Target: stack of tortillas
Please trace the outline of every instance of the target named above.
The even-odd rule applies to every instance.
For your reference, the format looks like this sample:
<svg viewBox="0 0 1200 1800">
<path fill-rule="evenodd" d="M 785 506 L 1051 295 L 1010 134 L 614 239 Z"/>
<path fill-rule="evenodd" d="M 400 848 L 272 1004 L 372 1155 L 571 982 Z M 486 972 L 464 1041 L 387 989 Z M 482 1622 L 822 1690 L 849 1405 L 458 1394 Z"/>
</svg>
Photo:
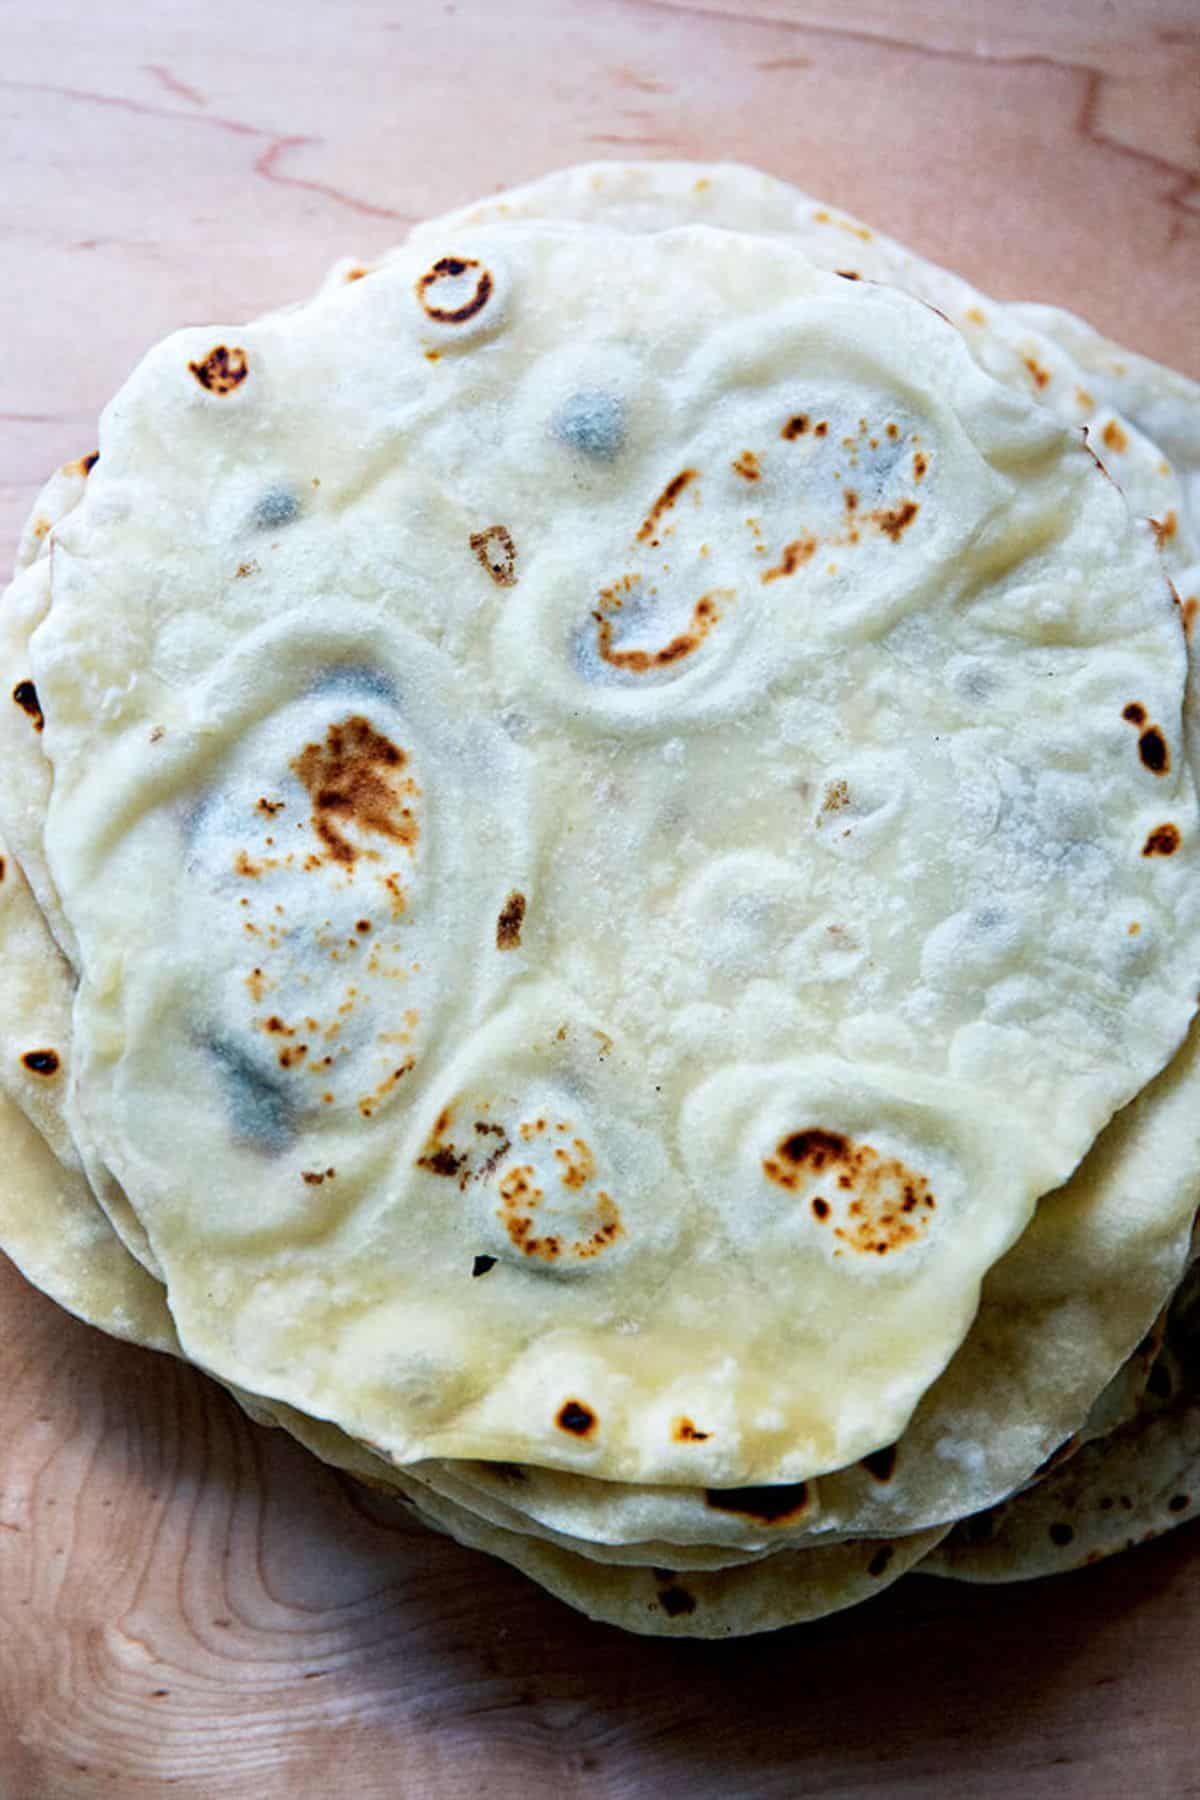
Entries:
<svg viewBox="0 0 1200 1800">
<path fill-rule="evenodd" d="M 863 1600 L 914 1567 L 985 1581 L 1077 1566 L 1200 1511 L 1197 1287 L 1187 1276 L 1200 1184 L 1198 757 L 1186 635 L 1200 590 L 1200 389 L 1049 308 L 997 304 L 855 221 L 747 169 L 660 164 L 576 169 L 429 224 L 372 268 L 340 264 L 313 300 L 249 325 L 185 330 L 150 352 L 101 419 L 98 453 L 56 474 L 38 502 L 3 609 L 2 1245 L 32 1280 L 83 1319 L 190 1359 L 327 1460 L 405 1497 L 432 1525 L 509 1561 L 588 1614 L 640 1631 L 709 1637 L 773 1628 Z"/>
</svg>

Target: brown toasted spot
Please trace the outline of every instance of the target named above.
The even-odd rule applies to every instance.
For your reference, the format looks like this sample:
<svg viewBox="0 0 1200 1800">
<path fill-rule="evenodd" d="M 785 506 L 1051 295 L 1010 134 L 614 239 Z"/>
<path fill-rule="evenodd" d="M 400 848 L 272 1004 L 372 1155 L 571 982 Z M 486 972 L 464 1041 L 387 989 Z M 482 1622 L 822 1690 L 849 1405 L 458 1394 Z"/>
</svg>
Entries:
<svg viewBox="0 0 1200 1800">
<path fill-rule="evenodd" d="M 704 641 L 721 617 L 718 600 L 728 596 L 728 590 L 716 590 L 703 596 L 695 604 L 689 628 L 655 651 L 639 649 L 621 650 L 613 647 L 612 625 L 605 609 L 619 610 L 621 604 L 618 587 L 600 591 L 600 606 L 593 614 L 597 627 L 596 653 L 611 666 L 637 674 L 668 666 L 690 655 Z"/>
<path fill-rule="evenodd" d="M 1063 1522 L 1056 1522 L 1049 1527 L 1049 1535 L 1053 1543 L 1059 1547 L 1065 1547 L 1073 1542 L 1075 1535 L 1074 1529 L 1070 1524 Z"/>
<path fill-rule="evenodd" d="M 6 861 L 4 857 L 0 855 L 0 882 L 4 881 L 6 874 Z"/>
<path fill-rule="evenodd" d="M 508 895 L 498 917 L 496 928 L 496 949 L 507 952 L 520 946 L 521 932 L 526 910 L 526 900 L 523 894 L 515 890 Z"/>
<path fill-rule="evenodd" d="M 44 716 L 35 685 L 31 680 L 25 679 L 18 682 L 12 691 L 12 699 L 31 718 L 35 730 L 41 732 L 44 727 Z"/>
<path fill-rule="evenodd" d="M 560 1428 L 574 1435 L 584 1437 L 591 1435 L 598 1422 L 595 1414 L 584 1404 L 574 1399 L 568 1399 L 560 1409 L 556 1417 L 556 1422 Z"/>
<path fill-rule="evenodd" d="M 696 1600 L 690 1592 L 676 1582 L 659 1591 L 659 1601 L 664 1611 L 671 1617 L 690 1614 L 695 1610 Z"/>
<path fill-rule="evenodd" d="M 916 451 L 913 457 L 913 464 L 914 478 L 918 481 L 922 480 L 927 472 L 928 462 L 923 452 Z"/>
<path fill-rule="evenodd" d="M 358 1106 L 361 1115 L 365 1118 L 371 1118 L 378 1105 L 415 1066 L 415 1057 L 409 1056 L 403 1063 L 395 1068 L 380 1082 L 372 1093 L 359 1099 Z"/>
<path fill-rule="evenodd" d="M 1110 420 L 1105 426 L 1101 435 L 1104 443 L 1109 449 L 1115 452 L 1122 452 L 1128 448 L 1128 442 L 1127 435 L 1115 420 Z"/>
<path fill-rule="evenodd" d="M 899 435 L 899 427 L 893 422 L 888 422 L 886 426 L 886 434 L 889 439 L 896 440 Z"/>
<path fill-rule="evenodd" d="M 1039 390 L 1044 390 L 1051 378 L 1050 373 L 1038 363 L 1032 355 L 1026 354 L 1021 358 Z"/>
<path fill-rule="evenodd" d="M 977 325 L 982 326 L 986 323 L 985 313 L 977 306 L 971 306 L 966 309 L 965 314 L 965 318 L 970 322 Z"/>
<path fill-rule="evenodd" d="M 495 524 L 470 536 L 469 542 L 481 565 L 500 587 L 516 586 L 516 549 L 510 533 L 503 524 Z"/>
<path fill-rule="evenodd" d="M 867 1568 L 869 1574 L 874 1577 L 880 1577 L 886 1570 L 894 1557 L 894 1548 L 890 1545 L 884 1545 L 874 1554 L 868 1563 Z"/>
<path fill-rule="evenodd" d="M 355 282 L 364 278 L 370 272 L 366 267 L 360 266 L 355 266 L 347 271 L 345 275 L 346 282 Z"/>
<path fill-rule="evenodd" d="M 843 777 L 827 784 L 825 790 L 821 808 L 821 815 L 831 814 L 843 809 L 850 804 L 850 795 L 847 781 Z"/>
<path fill-rule="evenodd" d="M 924 1177 L 910 1172 L 898 1159 L 881 1157 L 870 1144 L 855 1144 L 843 1135 L 816 1127 L 791 1134 L 779 1143 L 773 1156 L 763 1158 L 762 1169 L 770 1181 L 790 1192 L 797 1192 L 808 1178 L 838 1167 L 838 1189 L 856 1193 L 846 1208 L 845 1225 L 834 1225 L 834 1236 L 854 1250 L 882 1255 L 915 1241 L 928 1223 L 927 1214 L 936 1209 L 936 1201 Z M 822 1194 L 811 1199 L 812 1213 L 822 1222 L 830 1215 L 831 1207 Z"/>
<path fill-rule="evenodd" d="M 284 808 L 286 803 L 282 801 L 273 801 L 261 796 L 256 803 L 255 810 L 269 817 L 274 817 Z"/>
<path fill-rule="evenodd" d="M 279 1051 L 277 1059 L 280 1066 L 285 1069 L 290 1069 L 304 1060 L 308 1052 L 308 1045 L 303 1043 L 298 1045 L 289 1045 Z"/>
<path fill-rule="evenodd" d="M 817 423 L 813 428 L 814 436 L 824 438 L 828 432 L 828 421 L 822 420 Z"/>
<path fill-rule="evenodd" d="M 22 1055 L 22 1063 L 29 1071 L 44 1077 L 51 1077 L 59 1072 L 60 1062 L 58 1054 L 51 1049 L 29 1051 Z"/>
<path fill-rule="evenodd" d="M 351 823 L 361 832 L 383 836 L 412 851 L 420 832 L 412 808 L 404 803 L 420 792 L 413 781 L 400 773 L 407 763 L 407 754 L 375 729 L 364 716 L 355 715 L 329 727 L 324 743 L 310 743 L 291 765 L 309 792 L 313 805 L 313 825 L 329 856 L 336 862 L 352 866 L 363 853 L 345 833 Z"/>
<path fill-rule="evenodd" d="M 1158 545 L 1161 550 L 1176 534 L 1178 523 L 1177 516 L 1174 510 L 1170 510 L 1162 521 L 1151 517 L 1149 521 Z"/>
<path fill-rule="evenodd" d="M 246 578 L 258 571 L 259 566 L 255 560 L 240 563 L 235 572 L 235 579 L 241 579 Z"/>
<path fill-rule="evenodd" d="M 229 393 L 245 379 L 248 373 L 248 363 L 245 353 L 241 348 L 219 345 L 214 347 L 202 361 L 189 363 L 188 367 L 202 387 L 208 391 L 218 395 Z"/>
<path fill-rule="evenodd" d="M 478 1278 L 489 1272 L 497 1264 L 497 1257 L 485 1254 L 479 1254 L 474 1257 L 472 1265 L 472 1278 Z"/>
<path fill-rule="evenodd" d="M 817 540 L 808 533 L 785 546 L 778 564 L 764 572 L 761 578 L 762 584 L 768 584 L 778 579 L 792 576 L 799 567 L 810 560 L 817 550 Z"/>
<path fill-rule="evenodd" d="M 919 505 L 915 501 L 907 500 L 893 508 L 887 509 L 878 509 L 870 515 L 871 519 L 893 543 L 898 543 L 902 535 L 919 511 Z"/>
<path fill-rule="evenodd" d="M 860 275 L 856 270 L 843 269 L 839 269 L 834 272 L 842 278 L 852 281 L 857 281 L 861 279 Z"/>
<path fill-rule="evenodd" d="M 1190 596 L 1182 601 L 1181 608 L 1183 625 L 1186 637 L 1190 640 L 1192 635 L 1197 612 L 1200 608 L 1200 597 Z"/>
<path fill-rule="evenodd" d="M 698 1442 L 707 1441 L 711 1434 L 698 1429 L 690 1418 L 682 1416 L 674 1422 L 672 1434 L 676 1442 Z"/>
<path fill-rule="evenodd" d="M 1138 746 L 1140 759 L 1145 766 L 1158 776 L 1169 771 L 1170 763 L 1168 746 L 1160 729 L 1156 726 L 1150 726 L 1140 734 Z"/>
<path fill-rule="evenodd" d="M 894 1444 L 860 1458 L 862 1465 L 874 1479 L 882 1483 L 890 1481 L 895 1469 L 897 1457 L 897 1448 Z"/>
<path fill-rule="evenodd" d="M 778 1153 L 791 1163 L 797 1165 L 807 1165 L 815 1172 L 819 1172 L 829 1163 L 849 1160 L 852 1144 L 847 1137 L 817 1127 L 789 1135 L 778 1147 Z"/>
<path fill-rule="evenodd" d="M 560 1182 L 569 1189 L 576 1190 L 585 1186 L 595 1173 L 595 1159 L 588 1144 L 581 1137 L 573 1137 L 570 1149 L 557 1147 L 554 1152 L 556 1161 L 561 1165 Z"/>
<path fill-rule="evenodd" d="M 776 1524 L 801 1517 L 809 1506 L 808 1483 L 802 1482 L 796 1484 L 753 1486 L 725 1489 L 705 1489 L 705 1504 L 715 1510 L 738 1513 L 767 1524 Z"/>
<path fill-rule="evenodd" d="M 1169 1510 L 1173 1512 L 1183 1512 L 1190 1504 L 1190 1496 L 1183 1493 L 1173 1495 L 1168 1504 Z"/>
<path fill-rule="evenodd" d="M 99 452 L 94 452 L 80 458 L 64 466 L 62 473 L 69 475 L 75 475 L 86 478 L 99 459 Z"/>
<path fill-rule="evenodd" d="M 687 487 L 697 478 L 697 470 L 688 467 L 672 478 L 654 502 L 636 534 L 637 541 L 646 541 L 652 538 L 659 522 L 665 514 L 671 510 Z"/>
<path fill-rule="evenodd" d="M 858 507 L 858 495 L 855 490 L 847 488 L 843 494 L 843 501 L 846 511 L 852 513 L 856 511 Z"/>
<path fill-rule="evenodd" d="M 791 416 L 782 428 L 781 435 L 785 440 L 793 440 L 807 432 L 810 424 L 809 415 L 801 413 Z"/>
<path fill-rule="evenodd" d="M 1181 841 L 1178 828 L 1172 823 L 1167 822 L 1156 827 L 1149 834 L 1143 846 L 1142 853 L 1144 857 L 1173 855 L 1178 849 Z"/>
<path fill-rule="evenodd" d="M 475 260 L 450 256 L 440 258 L 417 281 L 415 289 L 419 302 L 428 317 L 439 323 L 456 324 L 465 322 L 480 312 L 490 298 L 493 288 L 492 276 Z M 457 278 L 476 268 L 479 272 L 473 294 L 458 307 L 448 308 L 429 303 L 430 292 L 443 280 Z"/>
<path fill-rule="evenodd" d="M 1122 718 L 1132 724 L 1140 726 L 1145 722 L 1146 714 L 1144 707 L 1139 702 L 1129 702 L 1122 711 Z"/>
<path fill-rule="evenodd" d="M 747 480 L 753 482 L 759 480 L 761 472 L 758 459 L 754 452 L 746 449 L 731 465 L 735 473 Z"/>
<path fill-rule="evenodd" d="M 451 1145 L 441 1144 L 418 1159 L 417 1166 L 423 1168 L 436 1175 L 449 1178 L 456 1177 L 466 1161 L 466 1157 L 455 1153 Z"/>
<path fill-rule="evenodd" d="M 326 1180 L 335 1178 L 336 1170 L 331 1167 L 324 1170 L 310 1171 L 302 1171 L 302 1180 L 306 1185 L 315 1186 L 322 1185 Z"/>
<path fill-rule="evenodd" d="M 511 1241 L 525 1256 L 550 1263 L 565 1255 L 576 1260 L 592 1260 L 624 1234 L 618 1208 L 606 1191 L 597 1191 L 591 1211 L 595 1224 L 589 1235 L 564 1242 L 560 1235 L 534 1235 L 534 1215 L 541 1206 L 544 1191 L 535 1185 L 532 1165 L 514 1165 L 505 1172 L 497 1187 L 501 1203 L 495 1214 L 505 1227 Z M 581 1138 L 572 1139 L 572 1150 L 558 1149 L 555 1154 L 562 1167 L 560 1178 L 565 1187 L 576 1190 L 585 1186 L 595 1173 L 595 1162 L 589 1147 Z M 483 1179 L 497 1167 L 510 1146 L 506 1135 L 499 1149 L 478 1172 Z M 530 1134 L 523 1129 L 522 1134 L 528 1142 Z"/>
</svg>

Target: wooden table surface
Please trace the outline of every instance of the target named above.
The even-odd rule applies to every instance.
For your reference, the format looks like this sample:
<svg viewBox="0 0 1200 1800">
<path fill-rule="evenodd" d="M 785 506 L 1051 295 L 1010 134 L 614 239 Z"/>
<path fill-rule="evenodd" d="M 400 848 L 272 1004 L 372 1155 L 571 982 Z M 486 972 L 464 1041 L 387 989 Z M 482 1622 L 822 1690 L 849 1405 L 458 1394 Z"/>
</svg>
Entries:
<svg viewBox="0 0 1200 1800">
<path fill-rule="evenodd" d="M 188 1796 L 563 1796 L 1171 1796 L 1200 1795 L 1193 1720 L 1200 1697 L 1200 1532 L 1195 1529 L 1057 1583 L 987 1591 L 911 1578 L 864 1610 L 762 1640 L 715 1646 L 637 1641 L 577 1617 L 506 1569 L 387 1518 L 277 1435 L 254 1429 L 201 1376 L 83 1329 L 29 1289 L 0 1258 L 0 1798 Z M 853 10 L 804 0 L 521 0 L 303 6 L 276 0 L 6 3 L 0 79 L 6 195 L 0 201 L 0 560 L 8 564 L 22 518 L 45 472 L 94 447 L 94 416 L 146 345 L 179 323 L 238 319 L 305 293 L 338 254 L 372 257 L 417 217 L 557 165 L 598 157 L 733 157 L 752 161 L 862 215 L 999 294 L 1070 304 L 1114 336 L 1200 376 L 1200 19 L 1194 0 L 858 0 Z"/>
</svg>

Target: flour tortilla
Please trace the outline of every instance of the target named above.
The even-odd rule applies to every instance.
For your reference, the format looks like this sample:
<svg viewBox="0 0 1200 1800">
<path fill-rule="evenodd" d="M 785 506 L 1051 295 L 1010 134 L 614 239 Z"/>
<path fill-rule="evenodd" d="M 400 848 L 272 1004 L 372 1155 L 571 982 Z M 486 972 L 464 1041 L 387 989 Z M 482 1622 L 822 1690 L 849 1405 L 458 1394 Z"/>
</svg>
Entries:
<svg viewBox="0 0 1200 1800">
<path fill-rule="evenodd" d="M 937 1541 L 938 1533 L 895 1545 L 886 1543 L 783 1557 L 769 1572 L 753 1564 L 714 1572 L 637 1568 L 593 1570 L 572 1557 L 535 1544 L 524 1550 L 515 1540 L 424 1489 L 418 1479 L 400 1474 L 388 1487 L 403 1493 L 432 1527 L 510 1561 L 579 1609 L 640 1631 L 677 1636 L 727 1636 L 800 1622 L 852 1604 L 892 1583 Z M 0 1093 L 0 1242 L 30 1281 L 76 1316 L 114 1335 L 176 1355 L 180 1352 L 161 1288 L 123 1247 L 78 1175 L 62 1167 L 15 1103 Z M 362 1448 L 328 1426 L 263 1402 L 258 1396 L 234 1390 L 234 1398 L 261 1424 L 283 1426 L 325 1460 L 379 1486 L 376 1467 Z"/>
<path fill-rule="evenodd" d="M 884 236 L 763 173 L 737 166 L 599 164 L 560 172 L 417 227 L 414 238 L 432 240 L 458 227 L 509 219 L 557 218 L 605 223 L 632 231 L 659 231 L 687 223 L 778 232 L 802 247 L 819 265 L 893 282 L 946 311 L 991 371 L 1031 392 L 1067 422 L 1087 422 L 1090 446 L 1141 510 L 1174 527 L 1164 533 L 1162 551 L 1178 581 L 1184 606 L 1194 613 L 1200 576 L 1191 565 L 1200 536 L 1200 386 L 1104 340 L 1088 325 L 1059 309 L 1001 305 Z M 953 1397 L 944 1382 L 934 1389 L 901 1447 L 908 1465 L 908 1439 L 958 1456 L 916 1457 L 921 1479 L 889 1489 L 885 1516 L 902 1528 L 948 1512 L 952 1490 L 962 1499 L 963 1464 L 974 1461 L 980 1492 L 1002 1495 L 1069 1435 L 1084 1431 L 1084 1392 L 1058 1390 L 1050 1400 L 1040 1437 L 998 1431 L 994 1420 L 964 1437 L 955 1433 Z M 669 1529 L 680 1536 L 712 1529 L 703 1491 L 664 1494 L 596 1485 L 572 1476 L 479 1464 L 464 1471 L 483 1501 L 527 1507 L 535 1529 L 573 1529 L 614 1539 L 673 1515 Z M 1053 1330 L 1078 1331 L 1080 1321 L 1059 1311 L 1041 1319 L 1043 1342 L 1024 1308 L 1013 1313 L 1008 1334 L 992 1347 L 999 1365 L 1034 1368 L 1040 1342 L 1047 1371 L 1067 1363 Z M 823 1528 L 835 1532 L 858 1520 L 863 1499 L 876 1499 L 875 1484 L 860 1469 L 822 1482 Z M 1030 1239 L 1031 1256 L 1068 1271 L 1074 1253 L 1070 1229 L 1053 1231 L 1061 1215 L 1055 1199 L 1043 1202 Z M 1181 1256 L 1190 1196 L 1183 1162 L 1173 1249 Z M 814 1529 L 807 1521 L 774 1529 L 791 1540 Z M 1029 1375 L 1027 1391 L 1043 1401 L 1037 1375 Z M 1117 1250 L 1111 1265 L 1116 1289 L 1123 1259 Z M 1002 345 L 993 343 L 998 326 L 1005 327 Z M 743 1522 L 726 1521 L 743 1538 Z M 1013 1302 L 1001 1287 L 996 1303 Z"/>
<path fill-rule="evenodd" d="M 700 231 L 643 240 L 531 226 L 345 289 L 319 305 L 243 330 L 236 392 L 211 382 L 198 338 L 155 351 L 107 417 L 85 499 L 56 532 L 55 604 L 30 644 L 56 782 L 45 832 L 53 876 L 81 945 L 84 978 L 75 1007 L 80 1126 L 128 1194 L 160 1259 L 189 1352 L 230 1379 L 331 1414 L 398 1457 L 488 1452 L 667 1482 L 695 1469 L 717 1484 L 809 1477 L 893 1438 L 970 1323 L 981 1273 L 1018 1235 L 1038 1194 L 1067 1175 L 1103 1123 L 1175 1050 L 1193 1006 L 1192 783 L 1179 749 L 1182 642 L 1149 532 L 1128 521 L 1120 494 L 1041 412 L 983 377 L 944 322 L 891 292 L 816 274 L 790 250 Z M 702 942 L 728 955 L 712 922 L 760 877 L 775 810 L 733 813 L 739 793 L 785 791 L 800 760 L 815 777 L 811 851 L 770 855 L 795 922 L 796 974 L 755 991 L 754 1025 L 729 1008 L 730 968 L 696 972 L 648 918 L 589 955 L 581 903 L 594 889 L 562 860 L 540 873 L 563 785 L 624 921 L 636 920 L 667 787 L 697 879 L 667 863 L 654 884 Z M 363 749 L 413 762 L 393 791 L 388 879 L 416 885 L 402 924 L 350 985 L 313 961 L 324 940 L 390 928 L 375 884 L 352 887 L 335 837 L 314 883 L 294 879 L 255 810 L 264 771 L 298 858 L 322 860 L 300 783 L 356 719 Z M 531 1190 L 555 1177 L 559 1129 L 592 1167 L 552 1235 L 596 1252 L 569 1285 L 496 1237 L 502 1272 L 458 1299 L 473 1246 L 504 1208 L 446 1210 L 434 1159 L 462 1161 L 481 1124 L 512 1136 L 542 1114 L 562 1116 L 528 1163 Z M 573 349 L 580 318 L 611 322 L 607 259 L 620 251 L 640 299 L 618 326 L 612 376 L 650 350 L 674 412 L 644 444 L 633 412 L 621 470 L 571 436 L 531 500 L 524 431 L 553 429 L 582 391 Z M 392 389 L 369 391 L 390 438 L 357 472 L 378 481 L 352 523 L 423 521 L 406 550 L 407 628 L 380 617 L 348 536 L 333 528 L 359 440 L 339 439 L 319 382 L 321 347 L 341 340 L 338 404 L 386 344 L 405 346 Z M 523 547 L 520 588 L 469 634 L 451 613 L 428 641 L 424 607 L 473 536 L 457 527 L 474 492 Z M 337 443 L 327 499 L 252 498 L 241 466 L 207 490 L 202 515 L 187 498 L 233 421 L 260 460 Z M 269 1034 L 330 1038 L 340 993 L 399 1011 L 399 974 L 413 1026 L 337 1045 L 327 1114 L 313 1062 L 281 1079 Z M 440 351 L 412 296 L 475 267 L 492 297 L 479 334 Z M 831 899 L 852 942 L 900 933 L 889 959 L 809 989 L 813 931 L 827 931 Z M 464 475 L 461 457 L 510 381 L 535 359 L 516 441 Z M 523 963 L 486 954 L 507 891 L 531 902 L 542 979 L 513 989 Z M 813 1227 L 827 1143 L 846 1143 L 868 1219 Z M 252 512 L 281 557 L 259 589 L 226 573 L 220 605 L 198 606 Z M 599 594 L 665 585 L 650 618 L 580 606 L 568 564 L 590 531 Z M 271 939 L 273 906 L 300 922 L 262 979 L 281 984 L 269 1015 L 239 927 Z M 787 460 L 800 395 L 832 422 L 834 455 Z M 737 546 L 721 524 L 743 506 L 741 454 L 763 461 L 755 527 Z M 889 1242 L 866 1196 L 894 1189 L 921 1211 Z M 357 598 L 325 621 L 334 548 L 349 556 Z M 710 550 L 708 625 L 678 576 Z M 513 794 L 503 818 L 477 804 L 483 761 Z M 695 657 L 678 675 L 653 646 L 689 628 Z M 1152 766 L 1126 717 L 1135 689 L 1160 749 Z M 919 787 L 894 746 L 903 718 L 923 746 Z M 662 740 L 684 743 L 687 785 L 663 777 Z M 454 672 L 461 731 L 429 705 Z M 773 1300 L 794 1263 L 812 1310 Z M 619 815 L 610 806 L 612 736 L 624 734 Z M 673 1194 L 654 1218 L 607 1195 Z M 720 1285 L 728 1336 L 698 1328 Z M 685 343 L 664 331 L 685 291 L 692 325 Z M 573 292 L 569 342 L 544 295 Z M 147 455 L 175 446 L 147 506 Z M 835 1055 L 783 1055 L 800 1034 L 832 1044 Z M 661 1100 L 637 1084 L 647 1060 L 661 1064 Z M 780 1227 L 767 1180 L 797 1195 Z M 301 1176 L 329 1167 L 339 1185 L 307 1193 Z M 679 1055 L 713 1073 L 681 1090 Z M 318 386 L 296 413 L 292 369 Z M 363 1202 L 388 1169 L 389 1208 Z M 714 396 L 730 415 L 712 439 Z"/>
<path fill-rule="evenodd" d="M 930 1573 L 981 1583 L 1023 1580 L 1088 1565 L 1160 1535 L 1200 1513 L 1200 1272 L 1194 1269 L 1182 1285 L 1170 1311 L 1164 1345 L 1132 1419 L 1090 1443 L 1034 1487 L 1000 1505 L 961 1522 L 927 1566 Z"/>
</svg>

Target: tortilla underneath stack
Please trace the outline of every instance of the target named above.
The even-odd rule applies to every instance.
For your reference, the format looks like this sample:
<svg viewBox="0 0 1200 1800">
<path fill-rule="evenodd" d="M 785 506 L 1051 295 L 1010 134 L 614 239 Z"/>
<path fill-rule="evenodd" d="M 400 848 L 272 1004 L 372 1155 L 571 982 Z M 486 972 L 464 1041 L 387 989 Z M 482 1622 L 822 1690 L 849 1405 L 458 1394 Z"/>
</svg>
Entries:
<svg viewBox="0 0 1200 1800">
<path fill-rule="evenodd" d="M 999 304 L 849 217 L 751 169 L 661 163 L 575 168 L 423 225 L 373 267 L 341 262 L 311 301 L 246 325 L 186 329 L 151 351 L 100 420 L 99 449 L 54 475 L 36 505 L 0 618 L 4 667 L 0 1009 L 0 1243 L 34 1283 L 84 1320 L 202 1364 L 248 1411 L 596 1617 L 642 1633 L 720 1637 L 796 1624 L 869 1597 L 911 1569 L 992 1582 L 1077 1566 L 1179 1523 L 1199 1507 L 1193 1239 L 1200 1171 L 1196 681 L 1187 646 L 1200 591 L 1200 389 L 1048 307 Z"/>
</svg>

